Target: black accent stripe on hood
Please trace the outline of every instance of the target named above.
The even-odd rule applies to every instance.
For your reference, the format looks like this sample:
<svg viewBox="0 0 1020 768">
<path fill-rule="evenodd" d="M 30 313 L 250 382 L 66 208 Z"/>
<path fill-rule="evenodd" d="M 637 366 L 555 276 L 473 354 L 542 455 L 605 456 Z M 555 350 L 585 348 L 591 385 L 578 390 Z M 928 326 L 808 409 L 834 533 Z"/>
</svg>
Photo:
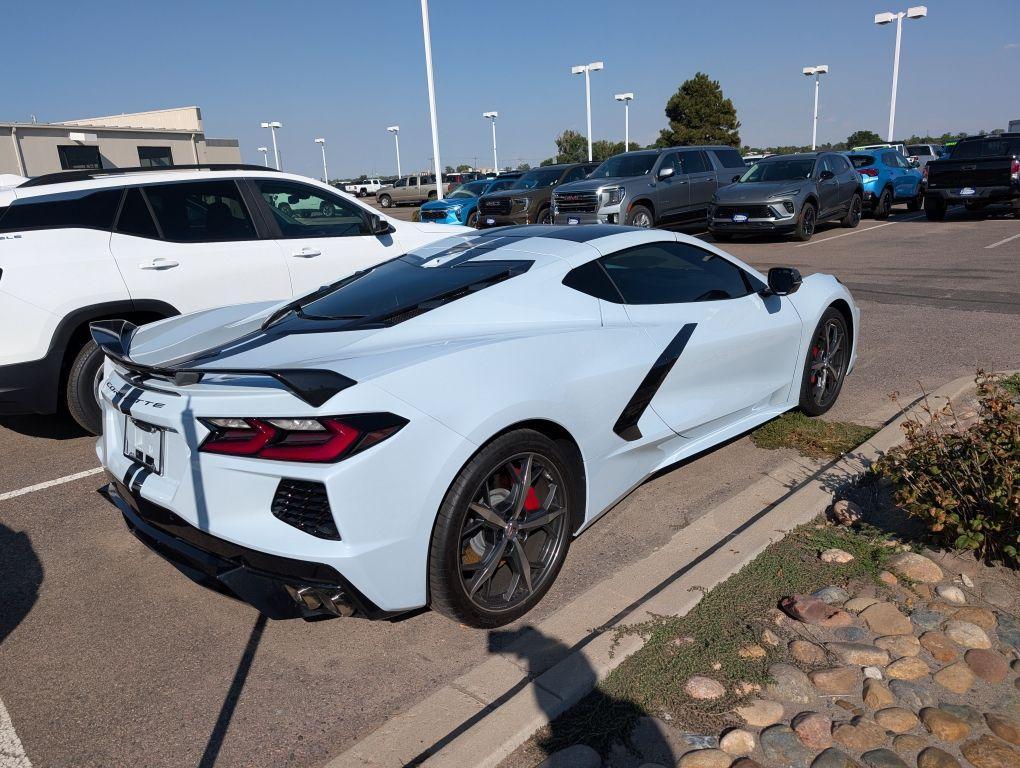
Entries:
<svg viewBox="0 0 1020 768">
<path fill-rule="evenodd" d="M 689 323 L 684 325 L 659 356 L 632 396 L 613 427 L 613 431 L 626 441 L 637 440 L 642 436 L 637 424 L 666 377 L 682 353 L 697 325 L 696 323 Z"/>
</svg>

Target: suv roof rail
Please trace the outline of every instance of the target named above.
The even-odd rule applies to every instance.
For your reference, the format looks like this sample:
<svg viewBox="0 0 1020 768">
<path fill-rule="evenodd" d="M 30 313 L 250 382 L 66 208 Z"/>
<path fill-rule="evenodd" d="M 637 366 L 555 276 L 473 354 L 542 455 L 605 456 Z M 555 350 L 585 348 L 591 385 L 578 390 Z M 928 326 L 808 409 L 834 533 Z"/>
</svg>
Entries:
<svg viewBox="0 0 1020 768">
<path fill-rule="evenodd" d="M 194 164 L 148 167 L 133 167 L 111 168 L 79 170 L 69 170 L 40 175 L 30 179 L 18 186 L 21 188 L 68 182 L 89 180 L 101 176 L 149 172 L 192 170 L 207 170 L 218 171 L 241 170 L 268 171 L 277 172 L 277 170 L 266 166 L 240 163 L 220 163 L 216 164 Z"/>
</svg>

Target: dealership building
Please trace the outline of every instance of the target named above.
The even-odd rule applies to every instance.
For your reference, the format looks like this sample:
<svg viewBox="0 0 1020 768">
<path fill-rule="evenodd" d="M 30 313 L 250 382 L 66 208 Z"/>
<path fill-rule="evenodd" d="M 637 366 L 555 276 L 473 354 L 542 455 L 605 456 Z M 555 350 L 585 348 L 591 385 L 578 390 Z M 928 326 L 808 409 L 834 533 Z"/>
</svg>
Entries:
<svg viewBox="0 0 1020 768">
<path fill-rule="evenodd" d="M 204 133 L 200 108 L 193 106 L 50 123 L 22 123 L 0 122 L 0 173 L 33 176 L 64 170 L 160 166 L 219 163 L 241 163 L 238 139 L 207 138 Z"/>
</svg>

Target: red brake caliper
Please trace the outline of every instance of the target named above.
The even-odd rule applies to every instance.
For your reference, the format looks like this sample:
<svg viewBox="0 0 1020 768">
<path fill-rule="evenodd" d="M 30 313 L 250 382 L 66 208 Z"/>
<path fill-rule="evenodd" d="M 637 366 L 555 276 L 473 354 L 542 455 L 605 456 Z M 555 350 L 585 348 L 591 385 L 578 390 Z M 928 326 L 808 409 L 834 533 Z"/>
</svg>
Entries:
<svg viewBox="0 0 1020 768">
<path fill-rule="evenodd" d="M 819 347 L 813 345 L 812 350 L 812 360 L 817 361 L 820 353 Z M 813 385 L 816 381 L 817 376 L 816 373 L 812 372 L 810 381 Z"/>
<path fill-rule="evenodd" d="M 524 507 L 525 511 L 535 511 L 540 509 L 540 504 L 534 488 L 529 488 L 525 501 Z"/>
</svg>

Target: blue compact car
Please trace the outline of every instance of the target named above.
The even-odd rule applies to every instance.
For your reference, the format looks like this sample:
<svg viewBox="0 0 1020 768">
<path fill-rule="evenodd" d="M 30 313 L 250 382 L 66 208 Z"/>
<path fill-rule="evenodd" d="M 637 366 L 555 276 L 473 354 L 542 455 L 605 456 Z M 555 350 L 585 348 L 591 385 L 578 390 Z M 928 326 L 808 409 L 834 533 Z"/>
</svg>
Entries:
<svg viewBox="0 0 1020 768">
<path fill-rule="evenodd" d="M 442 200 L 433 200 L 422 205 L 420 209 L 420 218 L 422 222 L 441 223 L 459 225 L 476 226 L 478 217 L 477 205 L 480 195 L 508 188 L 515 182 L 517 178 L 498 178 L 472 181 L 461 185 Z"/>
<path fill-rule="evenodd" d="M 889 214 L 893 204 L 906 202 L 909 211 L 917 211 L 923 206 L 924 190 L 921 171 L 910 164 L 906 157 L 894 148 L 866 151 L 844 153 L 860 176 L 863 185 L 865 209 L 870 209 L 875 219 L 885 219 Z"/>
</svg>

